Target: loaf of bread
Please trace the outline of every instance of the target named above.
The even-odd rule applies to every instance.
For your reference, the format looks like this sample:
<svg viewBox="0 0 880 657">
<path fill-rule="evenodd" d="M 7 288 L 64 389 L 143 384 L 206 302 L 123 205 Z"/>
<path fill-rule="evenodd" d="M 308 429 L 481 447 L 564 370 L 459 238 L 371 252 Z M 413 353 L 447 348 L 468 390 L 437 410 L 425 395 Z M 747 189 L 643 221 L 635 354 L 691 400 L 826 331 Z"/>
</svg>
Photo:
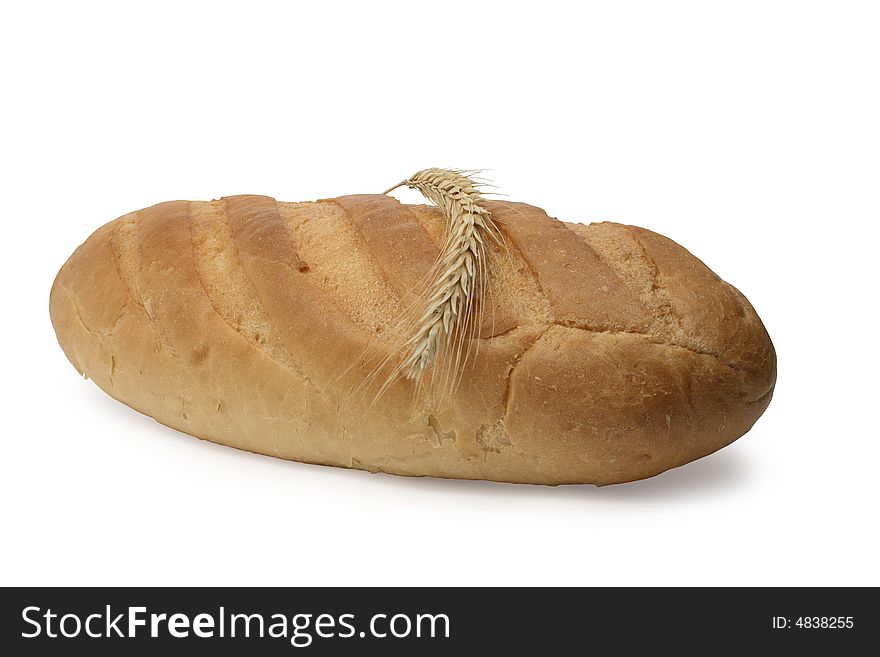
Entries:
<svg viewBox="0 0 880 657">
<path fill-rule="evenodd" d="M 393 366 L 401 340 L 399 318 L 444 245 L 445 215 L 433 205 L 405 205 L 387 195 L 359 195 L 292 204 L 261 196 L 237 196 L 209 202 L 172 201 L 125 215 L 96 230 L 63 265 L 51 289 L 50 314 L 60 345 L 75 368 L 116 399 L 174 429 L 231 447 L 297 461 L 408 475 L 547 484 L 583 483 L 608 484 L 645 478 L 719 450 L 747 432 L 769 403 L 776 379 L 776 354 L 763 325 L 746 298 L 674 241 L 646 229 L 614 223 L 580 224 L 562 222 L 522 202 L 485 202 L 504 240 L 491 246 L 491 271 L 469 357 L 451 394 L 438 398 L 417 380 L 397 376 L 378 396 L 371 384 L 377 363 Z"/>
</svg>

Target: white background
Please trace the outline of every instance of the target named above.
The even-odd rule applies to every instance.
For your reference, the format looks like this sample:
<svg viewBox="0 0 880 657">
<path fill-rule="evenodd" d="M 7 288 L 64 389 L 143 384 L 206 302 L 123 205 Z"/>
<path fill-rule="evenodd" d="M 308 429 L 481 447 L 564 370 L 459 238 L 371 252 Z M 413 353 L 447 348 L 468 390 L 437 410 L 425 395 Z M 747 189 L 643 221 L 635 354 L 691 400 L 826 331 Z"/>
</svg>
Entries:
<svg viewBox="0 0 880 657">
<path fill-rule="evenodd" d="M 877 225 L 880 218 L 880 25 L 876 4 L 848 2 L 483 3 L 446 1 L 438 3 L 141 3 L 5 3 L 0 17 L 3 336 L 0 584 L 335 584 L 878 585 L 878 355 Z M 94 228 L 128 211 L 170 199 L 208 199 L 240 193 L 262 193 L 288 201 L 377 191 L 427 166 L 484 167 L 502 191 L 570 221 L 616 220 L 648 227 L 679 241 L 750 297 L 779 350 L 779 378 L 774 402 L 748 435 L 718 454 L 645 482 L 609 487 L 541 487 L 404 478 L 290 463 L 219 447 L 174 432 L 108 398 L 74 371 L 56 343 L 47 312 L 50 283 L 64 260 Z"/>
</svg>

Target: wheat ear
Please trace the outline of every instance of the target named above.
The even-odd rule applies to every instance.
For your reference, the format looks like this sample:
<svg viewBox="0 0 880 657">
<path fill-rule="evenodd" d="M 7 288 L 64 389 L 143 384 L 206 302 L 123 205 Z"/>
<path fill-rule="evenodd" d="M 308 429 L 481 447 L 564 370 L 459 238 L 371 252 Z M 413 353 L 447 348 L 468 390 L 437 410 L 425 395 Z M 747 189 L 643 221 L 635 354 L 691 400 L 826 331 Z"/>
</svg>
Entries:
<svg viewBox="0 0 880 657">
<path fill-rule="evenodd" d="M 396 372 L 417 380 L 442 356 L 449 358 L 452 380 L 454 382 L 467 361 L 469 351 L 462 351 L 463 344 L 475 336 L 478 329 L 482 310 L 481 298 L 487 270 L 487 239 L 498 239 L 499 234 L 479 190 L 479 183 L 469 171 L 431 168 L 420 171 L 386 191 L 386 194 L 402 186 L 418 190 L 441 210 L 446 218 L 447 230 L 444 244 L 436 261 L 429 272 L 426 289 L 402 350 L 405 355 Z"/>
</svg>

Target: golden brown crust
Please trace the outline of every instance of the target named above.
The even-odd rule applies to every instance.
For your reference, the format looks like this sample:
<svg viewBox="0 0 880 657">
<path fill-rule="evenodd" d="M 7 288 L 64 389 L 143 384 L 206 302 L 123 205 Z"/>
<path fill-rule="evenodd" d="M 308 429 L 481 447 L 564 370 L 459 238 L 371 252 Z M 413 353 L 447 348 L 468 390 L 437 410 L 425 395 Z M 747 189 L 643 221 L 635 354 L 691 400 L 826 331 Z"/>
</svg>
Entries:
<svg viewBox="0 0 880 657">
<path fill-rule="evenodd" d="M 433 262 L 437 257 L 439 250 L 408 207 L 399 203 L 392 197 L 381 195 L 352 195 L 333 199 L 343 210 L 390 284 L 401 297 L 420 287 L 427 271 L 424 264 Z"/>
<path fill-rule="evenodd" d="M 550 303 L 556 322 L 605 330 L 645 331 L 649 324 L 649 316 L 646 308 L 614 273 L 611 268 L 598 257 L 594 250 L 561 222 L 548 216 L 543 210 L 523 203 L 493 202 L 487 205 L 509 241 L 522 255 Z"/>
<path fill-rule="evenodd" d="M 491 290 L 478 348 L 453 399 L 439 405 L 402 380 L 373 404 L 374 388 L 362 385 L 375 364 L 390 353 L 399 313 L 436 256 L 444 220 L 434 208 L 401 205 L 389 197 L 365 195 L 308 203 L 279 203 L 269 197 L 243 196 L 208 202 L 169 202 L 124 216 L 96 231 L 64 264 L 52 288 L 50 311 L 59 341 L 74 366 L 115 398 L 179 430 L 223 444 L 295 460 L 398 473 L 552 484 L 584 482 L 606 484 L 651 476 L 719 449 L 747 431 L 768 405 L 775 380 L 775 352 L 759 318 L 744 297 L 673 241 L 644 229 L 607 223 L 588 226 L 560 222 L 527 204 L 490 203 L 509 251 L 495 247 Z"/>
</svg>

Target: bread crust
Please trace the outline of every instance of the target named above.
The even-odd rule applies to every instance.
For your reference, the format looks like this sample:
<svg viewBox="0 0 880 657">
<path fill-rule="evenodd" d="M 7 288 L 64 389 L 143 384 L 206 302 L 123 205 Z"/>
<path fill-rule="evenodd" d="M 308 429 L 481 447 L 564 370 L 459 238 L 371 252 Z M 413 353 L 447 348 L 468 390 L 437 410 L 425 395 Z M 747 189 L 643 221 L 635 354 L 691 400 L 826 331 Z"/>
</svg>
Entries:
<svg viewBox="0 0 880 657">
<path fill-rule="evenodd" d="M 400 327 L 396 323 L 437 254 L 443 238 L 443 217 L 432 207 L 403 205 L 388 196 L 363 195 L 305 203 L 281 203 L 264 196 L 239 196 L 208 202 L 173 201 L 125 215 L 95 231 L 62 267 L 51 289 L 50 314 L 60 345 L 75 368 L 116 399 L 179 431 L 233 447 L 298 461 L 402 474 L 546 484 L 580 483 L 611 484 L 652 476 L 720 449 L 748 431 L 770 402 L 776 378 L 776 351 L 749 301 L 674 241 L 644 229 L 616 224 L 566 224 L 525 203 L 488 203 L 505 239 L 506 249 L 494 247 L 491 284 L 476 350 L 453 397 L 439 401 L 410 381 L 400 380 L 374 401 L 375 386 L 364 385 L 379 360 L 391 358 L 374 382 L 390 369 Z"/>
</svg>

